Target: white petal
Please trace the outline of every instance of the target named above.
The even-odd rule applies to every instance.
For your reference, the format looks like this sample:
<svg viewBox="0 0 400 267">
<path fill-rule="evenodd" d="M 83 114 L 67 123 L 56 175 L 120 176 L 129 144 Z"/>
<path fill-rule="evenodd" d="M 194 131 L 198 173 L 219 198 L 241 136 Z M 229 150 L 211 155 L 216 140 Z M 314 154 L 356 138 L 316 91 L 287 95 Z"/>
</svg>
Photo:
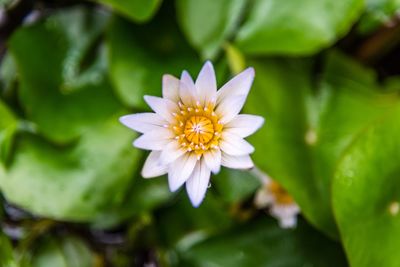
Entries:
<svg viewBox="0 0 400 267">
<path fill-rule="evenodd" d="M 297 217 L 295 216 L 292 217 L 282 218 L 279 220 L 279 224 L 281 228 L 286 229 L 295 228 L 297 225 Z"/>
<path fill-rule="evenodd" d="M 226 132 L 223 132 L 221 138 L 220 144 L 219 145 L 221 150 L 225 153 L 234 156 L 238 156 L 250 154 L 254 152 L 254 148 L 252 145 L 242 138 L 236 135 L 231 134 Z"/>
<path fill-rule="evenodd" d="M 215 111 L 216 113 L 221 119 L 220 119 L 222 123 L 227 123 L 229 122 L 239 113 L 243 106 L 245 102 L 246 98 L 245 96 L 233 96 L 231 97 L 225 98 L 217 107 Z"/>
<path fill-rule="evenodd" d="M 264 118 L 260 116 L 251 115 L 245 114 L 239 114 L 232 120 L 227 124 L 224 127 L 224 131 L 237 135 L 244 138 L 252 134 L 258 130 L 263 124 L 264 122 Z"/>
<path fill-rule="evenodd" d="M 220 171 L 221 161 L 221 153 L 220 149 L 210 149 L 203 154 L 204 158 L 204 160 L 208 168 L 215 174 L 219 172 Z"/>
<path fill-rule="evenodd" d="M 198 99 L 197 98 L 197 93 L 195 85 L 191 77 L 187 71 L 183 71 L 181 77 L 179 91 L 180 98 L 184 105 L 192 106 L 195 105 Z"/>
<path fill-rule="evenodd" d="M 300 211 L 299 207 L 295 203 L 289 204 L 280 204 L 274 203 L 276 204 L 273 204 L 270 210 L 271 215 L 279 220 L 280 226 L 283 228 L 291 228 L 296 226 L 297 219 L 297 215 Z"/>
<path fill-rule="evenodd" d="M 226 97 L 237 95 L 243 95 L 247 97 L 254 79 L 254 74 L 255 76 L 254 69 L 252 68 L 248 68 L 242 72 L 234 77 L 221 88 L 217 93 L 217 104 L 218 104 L 223 101 Z"/>
<path fill-rule="evenodd" d="M 163 164 L 168 164 L 174 161 L 181 156 L 187 151 L 181 147 L 178 141 L 174 140 L 173 140 L 164 147 L 161 154 L 160 159 L 160 160 L 162 163 Z"/>
<path fill-rule="evenodd" d="M 232 156 L 225 153 L 222 153 L 222 162 L 221 160 L 222 166 L 224 166 L 229 168 L 238 169 L 249 169 L 253 167 L 254 167 L 254 165 L 249 155 L 239 156 Z"/>
<path fill-rule="evenodd" d="M 147 150 L 162 150 L 171 140 L 175 135 L 173 132 L 168 129 L 164 128 L 160 128 L 159 130 L 151 131 L 152 132 L 147 132 L 142 135 L 133 142 L 133 144 L 135 147 Z"/>
<path fill-rule="evenodd" d="M 260 209 L 265 208 L 271 204 L 274 203 L 274 200 L 271 194 L 263 187 L 264 188 L 259 189 L 256 194 L 254 199 L 254 203 L 256 207 Z"/>
<path fill-rule="evenodd" d="M 181 80 L 180 78 L 181 82 L 182 82 L 186 84 L 191 88 L 195 88 L 195 85 L 193 80 L 189 73 L 187 71 L 183 71 L 181 75 Z"/>
<path fill-rule="evenodd" d="M 194 86 L 195 85 L 191 86 L 181 80 L 179 90 L 180 100 L 181 98 L 182 103 L 188 106 L 192 106 L 195 105 L 196 101 L 197 101 L 196 90 Z"/>
<path fill-rule="evenodd" d="M 164 165 L 160 163 L 159 159 L 161 152 L 159 151 L 152 151 L 147 158 L 144 164 L 141 174 L 144 178 L 150 178 L 159 176 L 163 175 L 167 173 L 167 165 Z"/>
<path fill-rule="evenodd" d="M 142 133 L 154 130 L 161 129 L 159 128 L 168 123 L 162 117 L 155 113 L 136 113 L 138 114 L 134 114 L 123 116 L 119 119 L 121 123 L 130 128 L 138 132 Z"/>
<path fill-rule="evenodd" d="M 210 171 L 207 166 L 203 160 L 199 160 L 201 161 L 198 161 L 194 170 L 192 174 L 186 183 L 186 188 L 187 192 L 192 204 L 194 207 L 198 207 L 200 205 L 204 198 L 209 184 L 210 176 Z"/>
<path fill-rule="evenodd" d="M 216 100 L 217 87 L 215 73 L 212 63 L 209 61 L 207 61 L 202 68 L 197 79 L 195 84 L 200 103 L 204 106 L 208 103 L 211 102 L 214 104 Z"/>
<path fill-rule="evenodd" d="M 270 209 L 271 214 L 277 217 L 282 218 L 296 216 L 299 212 L 300 210 L 297 204 L 293 202 L 294 203 L 286 204 L 279 204 L 275 202 L 273 206 L 272 204 L 271 211 Z"/>
<path fill-rule="evenodd" d="M 162 85 L 162 90 L 163 98 L 167 98 L 176 103 L 179 101 L 179 83 L 180 83 L 179 79 L 171 75 L 167 74 L 165 74 L 164 76 L 163 74 Z"/>
<path fill-rule="evenodd" d="M 193 153 L 187 153 L 182 156 L 169 165 L 168 178 L 169 186 L 171 191 L 173 192 L 175 191 L 183 185 L 190 176 L 192 173 L 197 161 L 197 156 Z"/>
<path fill-rule="evenodd" d="M 175 103 L 168 99 L 161 98 L 159 97 L 149 96 L 145 95 L 144 98 L 146 102 L 151 108 L 154 111 L 169 122 L 173 122 L 175 119 L 173 115 L 173 113 L 178 111 L 179 107 Z"/>
</svg>

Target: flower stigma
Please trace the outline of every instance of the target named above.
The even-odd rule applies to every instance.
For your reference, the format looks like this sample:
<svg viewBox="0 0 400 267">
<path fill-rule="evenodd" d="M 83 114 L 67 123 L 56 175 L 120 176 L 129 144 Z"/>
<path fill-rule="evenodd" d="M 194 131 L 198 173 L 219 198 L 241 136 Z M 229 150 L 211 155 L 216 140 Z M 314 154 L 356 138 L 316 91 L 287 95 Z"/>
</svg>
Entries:
<svg viewBox="0 0 400 267">
<path fill-rule="evenodd" d="M 223 128 L 223 124 L 220 123 L 218 117 L 214 111 L 214 107 L 212 103 L 208 103 L 204 108 L 198 101 L 194 106 L 187 106 L 179 102 L 180 112 L 173 114 L 176 119 L 176 123 L 171 126 L 176 135 L 175 139 L 177 139 L 181 146 L 189 152 L 193 151 L 197 155 L 198 159 L 202 154 L 210 149 L 218 147 Z"/>
</svg>

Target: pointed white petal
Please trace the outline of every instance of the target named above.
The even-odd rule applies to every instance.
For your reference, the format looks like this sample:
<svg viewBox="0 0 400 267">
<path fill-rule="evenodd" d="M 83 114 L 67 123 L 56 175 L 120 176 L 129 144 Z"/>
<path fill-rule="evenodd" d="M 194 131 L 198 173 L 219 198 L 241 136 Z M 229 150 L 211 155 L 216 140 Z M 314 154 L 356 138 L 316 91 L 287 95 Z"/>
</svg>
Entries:
<svg viewBox="0 0 400 267">
<path fill-rule="evenodd" d="M 185 153 L 184 155 L 179 158 L 169 165 L 168 176 L 168 180 L 170 189 L 173 193 L 175 191 L 183 185 L 192 173 L 197 161 L 197 156 L 193 153 Z"/>
<path fill-rule="evenodd" d="M 250 154 L 254 152 L 254 148 L 252 145 L 242 138 L 236 135 L 231 134 L 229 133 L 223 132 L 221 138 L 220 145 L 219 145 L 221 150 L 225 153 L 234 156 L 238 156 Z"/>
<path fill-rule="evenodd" d="M 215 111 L 216 113 L 221 119 L 220 119 L 222 123 L 227 123 L 229 122 L 239 113 L 243 106 L 245 102 L 246 98 L 245 96 L 233 96 L 225 99 L 218 105 Z"/>
<path fill-rule="evenodd" d="M 163 164 L 168 164 L 174 161 L 181 156 L 186 152 L 186 150 L 182 148 L 177 140 L 173 140 L 164 147 L 162 151 L 160 156 L 160 160 L 162 163 Z"/>
<path fill-rule="evenodd" d="M 144 178 L 151 178 L 163 175 L 167 173 L 167 165 L 164 165 L 160 163 L 159 159 L 161 152 L 159 151 L 152 151 L 147 158 L 142 169 L 141 174 Z"/>
<path fill-rule="evenodd" d="M 163 118 L 169 122 L 173 122 L 175 119 L 173 115 L 173 113 L 178 111 L 179 107 L 175 103 L 168 99 L 161 98 L 159 97 L 149 96 L 145 95 L 144 98 L 146 102 L 151 108 L 151 109 Z"/>
<path fill-rule="evenodd" d="M 191 88 L 195 88 L 194 82 L 192 78 L 188 72 L 187 71 L 183 71 L 181 75 L 181 80 L 180 78 L 181 82 L 182 82 L 186 84 Z"/>
<path fill-rule="evenodd" d="M 234 77 L 221 88 L 217 93 L 217 104 L 218 104 L 223 101 L 226 97 L 237 95 L 244 95 L 246 98 L 248 94 L 254 79 L 254 69 L 250 67 Z"/>
<path fill-rule="evenodd" d="M 258 130 L 263 124 L 264 122 L 264 118 L 260 116 L 251 115 L 245 114 L 239 114 L 232 120 L 227 124 L 224 127 L 224 131 L 237 135 L 244 138 L 252 134 Z"/>
<path fill-rule="evenodd" d="M 159 128 L 164 126 L 163 125 L 167 124 L 167 121 L 162 118 L 162 117 L 155 113 L 139 113 L 135 114 L 127 115 L 120 117 L 120 119 L 119 119 L 121 123 L 130 128 L 136 131 L 141 133 L 148 132 L 154 130 L 161 129 Z"/>
<path fill-rule="evenodd" d="M 221 163 L 221 153 L 220 149 L 210 149 L 203 154 L 204 160 L 205 163 L 210 170 L 215 174 L 219 172 L 220 171 Z"/>
<path fill-rule="evenodd" d="M 179 90 L 180 99 L 184 105 L 191 106 L 195 105 L 196 101 L 197 101 L 196 90 L 194 86 L 195 85 L 189 85 L 181 80 Z"/>
<path fill-rule="evenodd" d="M 179 91 L 180 98 L 183 104 L 190 106 L 191 106 L 195 105 L 198 99 L 197 98 L 197 94 L 195 85 L 191 77 L 187 71 L 183 71 L 181 77 Z"/>
<path fill-rule="evenodd" d="M 232 156 L 225 153 L 222 153 L 222 166 L 235 169 L 249 169 L 253 167 L 254 167 L 254 165 L 249 155 L 239 156 Z"/>
<path fill-rule="evenodd" d="M 162 90 L 163 98 L 164 98 L 168 99 L 176 103 L 179 101 L 179 83 L 180 83 L 179 79 L 171 75 L 167 74 L 165 74 L 164 76 L 163 74 L 162 85 Z"/>
<path fill-rule="evenodd" d="M 210 171 L 207 166 L 203 160 L 199 160 L 201 161 L 198 161 L 194 170 L 192 174 L 186 183 L 186 188 L 187 192 L 192 204 L 194 207 L 198 207 L 200 205 L 204 198 L 209 184 L 210 176 Z"/>
<path fill-rule="evenodd" d="M 204 106 L 208 103 L 212 101 L 213 105 L 215 103 L 216 99 L 217 87 L 215 73 L 212 63 L 209 61 L 207 61 L 202 68 L 197 79 L 195 84 L 200 103 Z"/>
<path fill-rule="evenodd" d="M 147 150 L 162 150 L 171 140 L 175 135 L 173 132 L 168 129 L 164 128 L 160 128 L 160 129 L 154 131 L 148 132 L 145 133 L 138 138 L 132 143 L 135 147 Z"/>
</svg>

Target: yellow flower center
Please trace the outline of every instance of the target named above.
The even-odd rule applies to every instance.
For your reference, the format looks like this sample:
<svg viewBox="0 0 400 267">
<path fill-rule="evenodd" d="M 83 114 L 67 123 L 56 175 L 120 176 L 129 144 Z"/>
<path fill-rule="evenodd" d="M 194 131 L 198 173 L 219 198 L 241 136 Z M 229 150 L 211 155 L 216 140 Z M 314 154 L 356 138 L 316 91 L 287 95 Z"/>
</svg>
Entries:
<svg viewBox="0 0 400 267">
<path fill-rule="evenodd" d="M 293 199 L 288 193 L 281 185 L 274 181 L 271 181 L 267 186 L 270 193 L 274 196 L 275 200 L 278 204 L 288 205 L 294 203 L 294 201 Z"/>
<path fill-rule="evenodd" d="M 172 126 L 176 136 L 175 138 L 179 141 L 180 145 L 188 151 L 192 151 L 200 156 L 206 151 L 212 148 L 216 148 L 219 144 L 219 141 L 223 126 L 219 121 L 218 117 L 215 113 L 213 104 L 208 104 L 204 107 L 198 103 L 192 106 L 187 106 L 179 102 L 180 112 L 174 114 L 177 122 Z"/>
<path fill-rule="evenodd" d="M 211 120 L 204 116 L 192 116 L 186 121 L 184 133 L 186 137 L 186 139 L 190 142 L 192 142 L 197 145 L 200 144 L 208 143 L 212 138 L 214 134 L 214 128 Z"/>
</svg>

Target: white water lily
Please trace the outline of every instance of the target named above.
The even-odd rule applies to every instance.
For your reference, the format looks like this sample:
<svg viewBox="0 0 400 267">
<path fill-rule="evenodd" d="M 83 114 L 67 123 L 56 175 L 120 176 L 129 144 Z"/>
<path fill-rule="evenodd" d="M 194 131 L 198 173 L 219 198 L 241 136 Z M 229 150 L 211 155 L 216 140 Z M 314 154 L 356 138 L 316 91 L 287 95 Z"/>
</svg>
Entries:
<svg viewBox="0 0 400 267">
<path fill-rule="evenodd" d="M 215 174 L 219 172 L 221 166 L 237 169 L 248 169 L 253 167 L 253 163 L 249 155 L 254 151 L 254 147 L 243 139 L 262 127 L 264 120 L 261 116 L 239 114 L 245 102 L 254 78 L 254 68 L 248 68 L 233 78 L 217 91 L 216 79 L 213 66 L 210 62 L 206 62 L 200 72 L 195 83 L 185 70 L 179 79 L 167 74 L 163 76 L 162 97 L 144 96 L 145 101 L 155 113 L 141 113 L 123 116 L 119 120 L 126 126 L 143 134 L 132 143 L 135 147 L 151 151 L 143 167 L 142 176 L 148 178 L 159 176 L 168 173 L 168 179 L 170 190 L 175 191 L 186 183 L 186 190 L 193 206 L 198 207 L 203 200 L 209 184 L 211 172 Z"/>
<path fill-rule="evenodd" d="M 282 186 L 278 183 L 270 178 L 269 176 L 257 169 L 252 172 L 262 181 L 262 187 L 258 190 L 254 199 L 254 203 L 257 208 L 263 209 L 268 208 L 269 213 L 275 218 L 277 219 L 281 228 L 292 228 L 296 227 L 297 223 L 297 217 L 300 212 L 300 208 L 294 200 Z"/>
</svg>

